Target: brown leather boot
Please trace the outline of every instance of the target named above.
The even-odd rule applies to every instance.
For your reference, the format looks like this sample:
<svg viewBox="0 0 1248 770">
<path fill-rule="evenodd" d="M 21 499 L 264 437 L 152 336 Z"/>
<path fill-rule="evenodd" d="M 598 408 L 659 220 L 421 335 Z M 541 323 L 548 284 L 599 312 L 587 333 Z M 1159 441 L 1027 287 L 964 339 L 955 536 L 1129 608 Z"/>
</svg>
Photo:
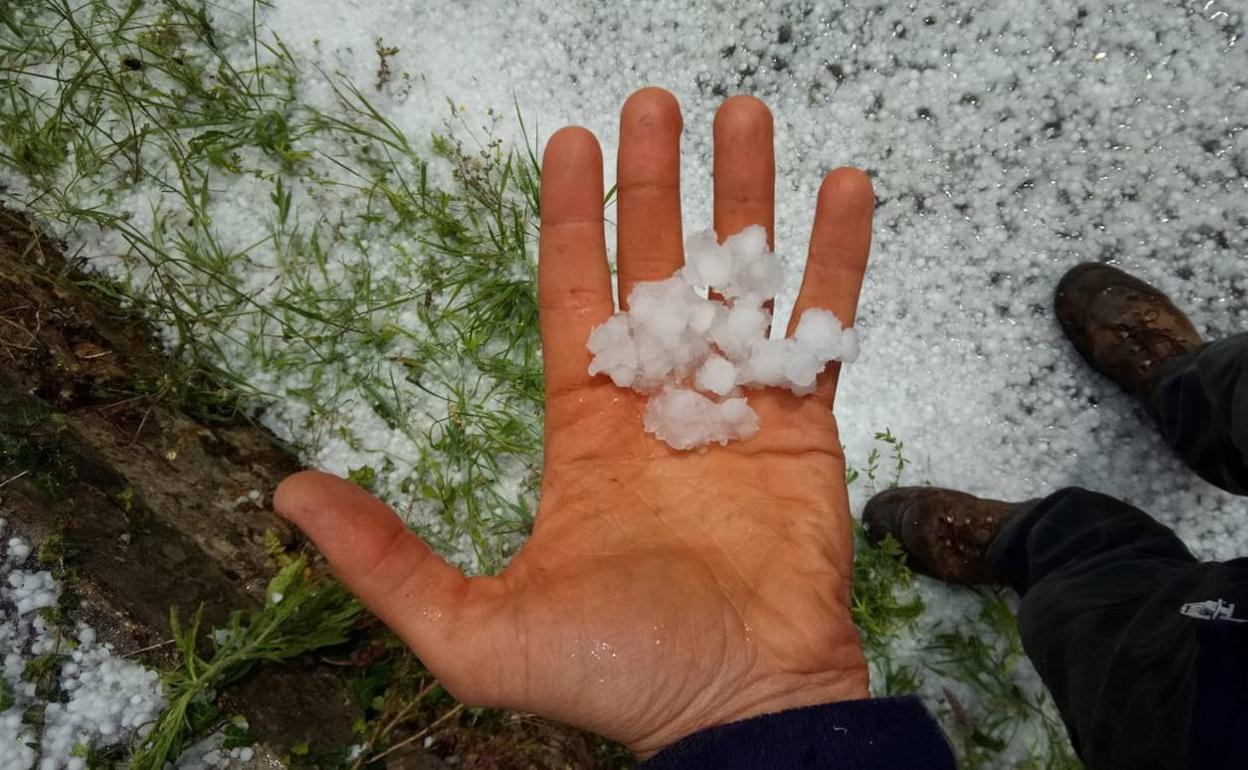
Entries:
<svg viewBox="0 0 1248 770">
<path fill-rule="evenodd" d="M 1054 303 L 1056 316 L 1065 333 L 1092 367 L 1116 382 L 1130 393 L 1147 401 L 1147 395 L 1165 363 L 1198 348 L 1203 342 L 1193 324 L 1161 291 L 1119 269 L 1099 263 L 1083 263 L 1069 270 L 1058 283 Z"/>
<path fill-rule="evenodd" d="M 955 490 L 927 487 L 910 487 L 888 490 L 877 494 L 868 501 L 862 514 L 867 537 L 876 544 L 890 534 L 902 547 L 912 570 L 952 583 L 967 585 L 980 584 L 1003 584 L 1005 579 L 988 564 L 987 555 L 989 547 L 1003 526 L 1016 512 L 1017 504 L 980 498 Z"/>
</svg>

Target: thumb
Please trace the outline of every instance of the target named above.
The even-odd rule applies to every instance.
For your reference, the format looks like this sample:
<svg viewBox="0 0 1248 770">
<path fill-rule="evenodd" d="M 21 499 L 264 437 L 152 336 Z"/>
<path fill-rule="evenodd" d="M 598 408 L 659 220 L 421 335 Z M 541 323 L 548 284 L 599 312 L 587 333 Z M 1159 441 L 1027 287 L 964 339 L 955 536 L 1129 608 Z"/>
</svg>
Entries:
<svg viewBox="0 0 1248 770">
<path fill-rule="evenodd" d="M 466 605 L 470 584 L 463 574 L 440 558 L 382 502 L 351 482 L 318 471 L 304 471 L 288 477 L 275 491 L 274 504 L 277 513 L 297 525 L 327 559 L 335 574 L 372 612 L 400 636 L 430 665 L 448 645 L 447 632 Z"/>
</svg>

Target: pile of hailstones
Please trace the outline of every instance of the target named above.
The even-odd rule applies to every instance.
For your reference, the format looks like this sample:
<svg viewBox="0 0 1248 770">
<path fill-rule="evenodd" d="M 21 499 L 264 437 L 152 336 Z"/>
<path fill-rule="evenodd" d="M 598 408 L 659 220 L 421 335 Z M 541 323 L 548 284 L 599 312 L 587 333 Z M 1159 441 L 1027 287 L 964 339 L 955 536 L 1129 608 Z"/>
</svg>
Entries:
<svg viewBox="0 0 1248 770">
<path fill-rule="evenodd" d="M 781 289 L 783 274 L 779 260 L 768 247 L 765 228 L 755 225 L 719 244 L 712 230 L 688 238 L 684 266 L 668 279 L 638 283 L 628 297 L 628 310 L 617 314 L 593 330 L 587 344 L 593 356 L 588 373 L 608 375 L 616 385 L 649 395 L 644 420 L 645 429 L 678 450 L 750 438 L 759 430 L 759 416 L 748 404 L 744 390 L 778 386 L 801 396 L 814 391 L 817 377 L 831 360 L 851 362 L 858 356 L 858 336 L 829 311 L 813 308 L 803 313 L 792 338 L 769 338 L 771 314 L 763 305 Z M 723 300 L 707 298 L 706 288 L 713 287 Z"/>
</svg>

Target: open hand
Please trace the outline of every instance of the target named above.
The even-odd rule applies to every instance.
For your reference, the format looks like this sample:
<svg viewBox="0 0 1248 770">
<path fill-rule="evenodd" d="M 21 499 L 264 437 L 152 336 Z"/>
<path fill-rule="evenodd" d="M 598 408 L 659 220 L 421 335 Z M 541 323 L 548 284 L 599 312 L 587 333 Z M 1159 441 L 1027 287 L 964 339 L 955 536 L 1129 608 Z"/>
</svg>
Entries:
<svg viewBox="0 0 1248 770">
<path fill-rule="evenodd" d="M 753 439 L 697 452 L 677 452 L 642 429 L 644 397 L 589 374 L 588 332 L 614 312 L 604 235 L 602 157 L 593 134 L 571 126 L 550 137 L 542 170 L 539 294 L 546 383 L 545 462 L 537 518 L 530 539 L 499 576 L 467 578 L 434 554 L 386 506 L 353 484 L 325 474 L 305 471 L 284 481 L 274 504 L 317 544 L 345 585 L 409 644 L 452 694 L 466 703 L 511 708 L 551 717 L 619 740 L 643 758 L 702 728 L 788 708 L 867 697 L 868 675 L 849 607 L 853 550 L 843 456 L 831 407 L 839 369 L 833 362 L 821 377 L 816 394 L 803 398 L 774 389 L 749 394 L 761 426 Z M 678 165 L 681 119 L 675 98 L 660 89 L 645 89 L 632 95 L 622 110 L 618 170 L 618 276 L 622 298 L 637 281 L 666 278 L 683 264 Z M 793 318 L 809 307 L 827 308 L 848 324 L 854 316 L 870 245 L 873 192 L 867 176 L 851 168 L 830 173 L 820 190 L 804 280 Z M 771 114 L 756 98 L 734 96 L 721 106 L 714 123 L 714 227 L 721 239 L 757 223 L 774 230 L 774 169 Z"/>
</svg>

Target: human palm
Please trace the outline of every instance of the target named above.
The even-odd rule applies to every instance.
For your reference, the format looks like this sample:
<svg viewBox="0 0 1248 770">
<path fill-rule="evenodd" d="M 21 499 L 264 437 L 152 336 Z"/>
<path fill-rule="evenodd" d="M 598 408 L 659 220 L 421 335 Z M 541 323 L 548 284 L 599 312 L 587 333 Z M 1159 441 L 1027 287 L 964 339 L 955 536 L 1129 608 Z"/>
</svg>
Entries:
<svg viewBox="0 0 1248 770">
<path fill-rule="evenodd" d="M 279 488 L 275 506 L 312 537 L 346 584 L 415 650 L 452 693 L 466 702 L 524 710 L 562 720 L 621 741 L 644 757 L 702 728 L 781 709 L 867 696 L 867 669 L 849 611 L 852 546 L 843 458 L 831 406 L 839 370 L 831 364 L 810 397 L 772 389 L 749 394 L 761 426 L 755 438 L 694 452 L 678 452 L 642 430 L 645 397 L 588 374 L 587 334 L 614 311 L 603 231 L 601 155 L 593 136 L 571 127 L 550 138 L 543 162 L 539 294 L 547 389 L 545 459 L 538 515 L 530 538 L 501 575 L 468 579 L 440 560 L 378 500 L 345 481 L 314 472 L 295 475 Z M 665 278 L 681 265 L 678 107 L 667 92 L 648 88 L 630 97 L 622 113 L 618 181 L 618 276 L 622 298 L 637 281 Z M 830 174 L 821 189 L 806 274 L 793 316 L 816 305 L 852 320 L 869 248 L 873 195 L 864 174 L 844 168 Z M 715 124 L 715 228 L 721 239 L 755 223 L 772 229 L 774 173 L 770 115 L 759 101 L 739 96 L 724 103 Z"/>
</svg>

